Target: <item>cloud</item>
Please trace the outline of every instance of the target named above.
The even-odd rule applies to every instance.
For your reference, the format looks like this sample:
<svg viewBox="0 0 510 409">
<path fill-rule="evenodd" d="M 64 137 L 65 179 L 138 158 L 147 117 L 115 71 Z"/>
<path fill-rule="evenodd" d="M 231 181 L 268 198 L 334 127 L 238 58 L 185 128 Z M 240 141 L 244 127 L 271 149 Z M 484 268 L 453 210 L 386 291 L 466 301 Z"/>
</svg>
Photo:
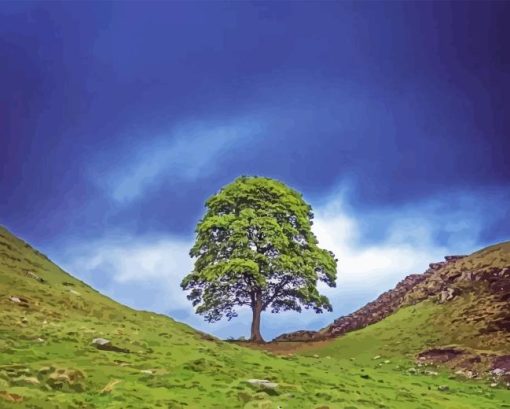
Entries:
<svg viewBox="0 0 510 409">
<path fill-rule="evenodd" d="M 363 214 L 350 207 L 349 191 L 343 190 L 327 197 L 315 206 L 315 219 L 313 228 L 321 246 L 333 251 L 339 259 L 338 284 L 336 288 L 321 286 L 321 291 L 329 297 L 334 308 L 334 312 L 318 315 L 308 310 L 299 315 L 293 312 L 263 315 L 263 332 L 269 339 L 283 332 L 305 328 L 318 329 L 328 324 L 337 317 L 353 311 L 392 287 L 407 274 L 424 272 L 430 262 L 441 260 L 443 256 L 456 253 L 469 253 L 489 243 L 480 242 L 480 233 L 484 225 L 501 212 L 488 196 L 452 192 L 450 195 L 392 209 L 376 209 Z M 192 261 L 188 255 L 193 239 L 174 236 L 143 237 L 127 234 L 120 237 L 107 237 L 98 241 L 75 245 L 68 249 L 66 259 L 61 262 L 70 271 L 113 298 L 132 307 L 166 313 L 197 328 L 222 337 L 249 335 L 251 312 L 246 309 L 241 310 L 238 319 L 210 324 L 197 315 L 178 284 L 192 268 Z"/>
<path fill-rule="evenodd" d="M 240 147 L 248 145 L 262 131 L 262 126 L 256 118 L 246 118 L 230 122 L 194 122 L 179 126 L 167 133 L 159 136 L 138 138 L 129 149 L 122 153 L 123 158 L 122 163 L 106 164 L 101 165 L 107 169 L 95 175 L 94 179 L 117 203 L 128 203 L 142 196 L 147 189 L 154 187 L 164 182 L 192 182 L 206 178 L 215 172 L 227 155 Z"/>
<path fill-rule="evenodd" d="M 66 268 L 93 285 L 97 286 L 108 295 L 135 308 L 145 309 L 161 312 L 189 309 L 189 303 L 179 284 L 184 275 L 192 270 L 192 262 L 188 254 L 191 245 L 191 241 L 170 236 L 157 238 L 137 237 L 128 236 L 122 237 L 106 238 L 98 241 L 74 245 L 72 249 L 68 249 L 63 263 Z"/>
</svg>

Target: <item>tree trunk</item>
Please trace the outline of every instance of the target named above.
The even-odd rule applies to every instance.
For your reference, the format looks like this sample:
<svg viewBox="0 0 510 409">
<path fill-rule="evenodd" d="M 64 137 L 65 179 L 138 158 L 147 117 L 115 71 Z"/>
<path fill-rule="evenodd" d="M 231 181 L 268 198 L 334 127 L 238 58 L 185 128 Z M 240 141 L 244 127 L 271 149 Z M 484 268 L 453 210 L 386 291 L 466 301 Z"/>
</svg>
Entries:
<svg viewBox="0 0 510 409">
<path fill-rule="evenodd" d="M 262 337 L 260 331 L 260 326 L 262 307 L 262 301 L 260 294 L 256 294 L 254 304 L 252 305 L 252 309 L 253 315 L 251 329 L 251 336 L 250 341 L 257 343 L 263 343 L 265 342 Z"/>
</svg>

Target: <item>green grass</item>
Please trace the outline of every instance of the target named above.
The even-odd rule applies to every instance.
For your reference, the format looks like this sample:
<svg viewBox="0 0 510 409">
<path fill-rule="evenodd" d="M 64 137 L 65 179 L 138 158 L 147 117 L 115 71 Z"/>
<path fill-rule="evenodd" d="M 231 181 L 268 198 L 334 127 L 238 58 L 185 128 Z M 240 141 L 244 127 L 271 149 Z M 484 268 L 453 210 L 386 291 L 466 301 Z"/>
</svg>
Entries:
<svg viewBox="0 0 510 409">
<path fill-rule="evenodd" d="M 315 346 L 291 356 L 283 356 L 215 340 L 165 316 L 133 310 L 111 300 L 64 272 L 38 252 L 0 228 L 0 408 L 119 408 L 212 408 L 336 408 L 341 409 L 404 408 L 499 409 L 510 406 L 510 392 L 501 388 L 490 388 L 486 382 L 454 379 L 445 371 L 436 376 L 407 372 L 413 364 L 414 353 L 425 344 L 433 345 L 441 337 L 428 327 L 438 305 L 425 303 L 404 309 L 386 320 L 326 344 Z M 117 346 L 131 350 L 128 354 L 97 350 L 90 341 L 97 336 L 109 339 Z M 249 378 L 268 379 L 280 385 L 276 391 L 259 391 L 245 382 Z M 58 369 L 65 370 L 72 380 L 52 384 L 51 377 L 58 378 Z M 11 295 L 28 299 L 28 307 L 23 307 L 8 300 Z M 26 274 L 30 270 L 45 280 L 43 284 Z M 20 395 L 23 401 L 13 403 L 4 398 Z M 438 391 L 439 385 L 448 385 L 449 391 Z"/>
</svg>

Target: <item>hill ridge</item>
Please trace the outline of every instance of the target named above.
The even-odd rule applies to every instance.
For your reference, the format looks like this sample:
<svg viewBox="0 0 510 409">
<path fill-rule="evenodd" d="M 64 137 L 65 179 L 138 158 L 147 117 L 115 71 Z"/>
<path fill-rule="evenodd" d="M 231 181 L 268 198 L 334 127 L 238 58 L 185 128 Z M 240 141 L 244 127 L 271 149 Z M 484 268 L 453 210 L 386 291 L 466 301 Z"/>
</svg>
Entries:
<svg viewBox="0 0 510 409">
<path fill-rule="evenodd" d="M 438 303 L 448 303 L 463 294 L 475 291 L 475 287 L 483 287 L 478 289 L 495 305 L 502 307 L 492 312 L 485 311 L 489 316 L 484 317 L 488 323 L 487 332 L 495 332 L 500 331 L 507 336 L 510 331 L 510 309 L 508 305 L 510 298 L 510 242 L 504 242 L 478 251 L 470 255 L 461 255 L 445 256 L 445 261 L 430 263 L 425 273 L 408 275 L 392 289 L 383 293 L 376 299 L 350 314 L 338 318 L 333 323 L 318 331 L 312 331 L 304 330 L 283 334 L 272 340 L 276 342 L 287 341 L 315 341 L 328 339 L 340 336 L 346 333 L 360 329 L 383 320 L 403 307 L 421 302 L 427 299 L 431 299 Z M 480 314 L 476 317 L 470 317 L 480 320 Z"/>
</svg>

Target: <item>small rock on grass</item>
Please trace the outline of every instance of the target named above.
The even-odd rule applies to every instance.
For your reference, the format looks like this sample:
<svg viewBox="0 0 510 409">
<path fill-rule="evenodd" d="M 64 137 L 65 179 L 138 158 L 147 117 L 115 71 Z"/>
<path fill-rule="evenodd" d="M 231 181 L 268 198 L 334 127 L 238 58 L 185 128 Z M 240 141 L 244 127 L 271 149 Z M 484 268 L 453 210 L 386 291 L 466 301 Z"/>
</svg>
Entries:
<svg viewBox="0 0 510 409">
<path fill-rule="evenodd" d="M 251 379 L 250 379 L 246 381 L 246 382 L 254 386 L 259 386 L 263 388 L 272 389 L 276 389 L 278 386 L 278 384 L 270 381 L 269 380 Z"/>
<path fill-rule="evenodd" d="M 449 391 L 449 387 L 446 385 L 441 385 L 436 388 L 440 391 L 445 392 L 445 391 Z"/>
<path fill-rule="evenodd" d="M 103 338 L 96 338 L 92 340 L 92 344 L 96 345 L 103 346 L 110 344 L 111 344 L 111 341 Z"/>
</svg>

